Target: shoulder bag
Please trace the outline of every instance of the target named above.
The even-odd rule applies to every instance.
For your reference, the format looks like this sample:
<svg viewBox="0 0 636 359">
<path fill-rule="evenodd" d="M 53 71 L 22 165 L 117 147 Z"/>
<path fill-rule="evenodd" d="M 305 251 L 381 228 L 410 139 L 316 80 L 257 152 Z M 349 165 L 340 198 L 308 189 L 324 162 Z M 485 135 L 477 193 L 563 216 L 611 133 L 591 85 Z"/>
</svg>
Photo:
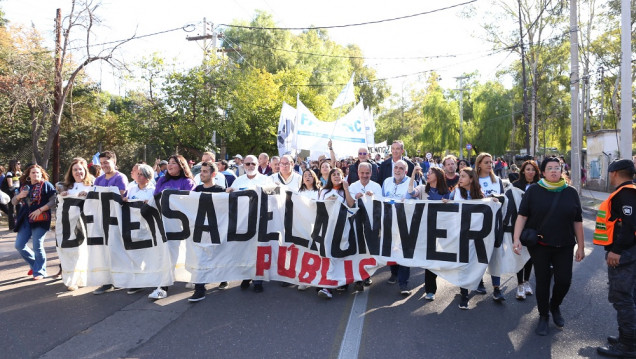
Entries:
<svg viewBox="0 0 636 359">
<path fill-rule="evenodd" d="M 561 195 L 562 191 L 557 193 L 552 202 L 550 209 L 547 214 L 544 218 L 539 228 L 537 229 L 526 227 L 521 231 L 520 240 L 521 244 L 527 247 L 532 247 L 538 244 L 539 238 L 543 238 L 543 235 L 540 234 L 541 230 L 544 226 L 549 218 L 550 218 L 556 207 L 556 205 Z"/>
</svg>

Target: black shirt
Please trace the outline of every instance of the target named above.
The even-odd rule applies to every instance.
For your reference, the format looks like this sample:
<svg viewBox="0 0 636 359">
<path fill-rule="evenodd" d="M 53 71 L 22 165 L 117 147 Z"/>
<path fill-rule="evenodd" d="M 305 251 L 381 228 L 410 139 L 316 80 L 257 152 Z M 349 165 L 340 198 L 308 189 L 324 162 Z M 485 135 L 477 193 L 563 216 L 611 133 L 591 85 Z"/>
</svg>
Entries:
<svg viewBox="0 0 636 359">
<path fill-rule="evenodd" d="M 446 177 L 446 174 L 444 174 L 447 186 L 448 186 L 449 190 L 452 190 L 457 184 L 459 180 L 459 175 L 457 174 L 456 173 L 453 179 L 448 179 L 450 178 Z"/>
<path fill-rule="evenodd" d="M 630 248 L 636 244 L 634 233 L 636 229 L 636 215 L 634 211 L 636 208 L 636 190 L 624 189 L 611 198 L 610 210 L 611 208 L 609 220 L 613 220 L 620 218 L 622 222 L 616 222 L 613 235 L 613 243 L 605 247 L 605 249 L 614 253 L 620 254 L 625 250 Z M 632 181 L 626 181 L 617 187 L 617 189 L 621 187 L 632 183 Z"/>
<path fill-rule="evenodd" d="M 205 188 L 203 184 L 199 185 L 193 190 L 196 192 L 225 192 L 225 189 L 222 187 L 216 184 L 210 187 L 206 188 Z"/>
<path fill-rule="evenodd" d="M 554 247 L 575 246 L 576 240 L 574 229 L 574 222 L 582 222 L 582 209 L 579 197 L 577 191 L 572 187 L 568 186 L 563 190 L 560 198 L 551 216 L 540 230 L 540 234 L 544 237 L 539 241 L 543 244 Z M 533 228 L 538 230 L 549 211 L 553 200 L 558 192 L 552 192 L 536 184 L 532 184 L 523 195 L 518 214 L 528 217 L 526 227 Z"/>
</svg>

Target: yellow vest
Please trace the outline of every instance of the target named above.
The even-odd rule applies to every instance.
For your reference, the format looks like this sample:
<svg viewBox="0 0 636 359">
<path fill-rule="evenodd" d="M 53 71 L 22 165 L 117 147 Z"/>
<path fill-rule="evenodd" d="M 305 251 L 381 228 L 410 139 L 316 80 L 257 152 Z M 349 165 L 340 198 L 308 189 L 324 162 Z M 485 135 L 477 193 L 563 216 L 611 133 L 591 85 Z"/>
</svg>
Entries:
<svg viewBox="0 0 636 359">
<path fill-rule="evenodd" d="M 636 190 L 636 185 L 632 184 L 629 184 L 621 187 L 612 193 L 610 195 L 606 200 L 602 202 L 597 213 L 595 229 L 593 239 L 594 244 L 606 246 L 613 244 L 614 227 L 617 221 L 621 222 L 620 217 L 610 221 L 609 218 L 611 215 L 611 199 L 624 188 L 630 188 Z"/>
</svg>

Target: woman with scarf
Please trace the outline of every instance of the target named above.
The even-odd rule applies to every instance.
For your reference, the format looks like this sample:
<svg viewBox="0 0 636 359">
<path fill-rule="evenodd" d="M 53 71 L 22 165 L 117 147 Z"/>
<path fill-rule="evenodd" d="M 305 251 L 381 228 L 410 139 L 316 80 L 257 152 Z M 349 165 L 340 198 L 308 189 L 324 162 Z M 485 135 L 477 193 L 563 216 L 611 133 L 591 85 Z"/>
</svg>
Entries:
<svg viewBox="0 0 636 359">
<path fill-rule="evenodd" d="M 15 229 L 17 233 L 15 248 L 29 265 L 32 271 L 33 280 L 40 280 L 46 277 L 46 256 L 44 245 L 45 236 L 50 228 L 51 220 L 51 209 L 55 206 L 56 191 L 53 185 L 48 181 L 49 177 L 44 169 L 38 165 L 32 165 L 25 172 L 20 180 L 25 183 L 18 194 L 11 199 L 14 206 L 21 205 L 17 218 Z M 33 250 L 26 245 L 30 238 L 33 242 Z"/>
<path fill-rule="evenodd" d="M 561 305 L 570 287 L 572 276 L 573 256 L 579 263 L 585 256 L 582 217 L 582 210 L 578 193 L 575 188 L 568 186 L 562 175 L 563 168 L 557 157 L 547 157 L 541 164 L 540 169 L 544 178 L 528 188 L 523 196 L 514 229 L 513 251 L 519 255 L 521 251 L 520 237 L 524 227 L 535 229 L 539 232 L 538 244 L 528 248 L 535 269 L 536 287 L 536 297 L 539 314 L 539 321 L 535 333 L 545 337 L 549 332 L 549 314 L 552 313 L 553 321 L 558 328 L 562 328 L 565 322 L 560 310 Z M 550 293 L 552 277 L 554 282 Z M 573 250 L 577 244 L 576 252 Z"/>
</svg>

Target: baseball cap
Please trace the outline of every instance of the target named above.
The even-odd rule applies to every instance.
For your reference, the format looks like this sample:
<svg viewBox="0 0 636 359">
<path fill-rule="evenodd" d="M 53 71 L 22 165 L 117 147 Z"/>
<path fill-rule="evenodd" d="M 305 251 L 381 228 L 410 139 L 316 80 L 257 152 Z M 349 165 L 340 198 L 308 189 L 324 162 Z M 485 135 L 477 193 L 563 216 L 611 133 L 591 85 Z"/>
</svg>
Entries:
<svg viewBox="0 0 636 359">
<path fill-rule="evenodd" d="M 160 163 L 160 165 L 167 165 L 168 163 L 168 161 L 164 160 L 163 159 Z"/>
<path fill-rule="evenodd" d="M 612 172 L 622 170 L 630 170 L 633 175 L 635 169 L 634 167 L 634 163 L 632 160 L 624 159 L 617 159 L 610 163 L 609 167 L 608 168 L 608 172 Z"/>
<path fill-rule="evenodd" d="M 238 159 L 243 160 L 243 157 L 239 154 L 237 154 L 233 157 L 236 158 L 240 158 Z"/>
</svg>

